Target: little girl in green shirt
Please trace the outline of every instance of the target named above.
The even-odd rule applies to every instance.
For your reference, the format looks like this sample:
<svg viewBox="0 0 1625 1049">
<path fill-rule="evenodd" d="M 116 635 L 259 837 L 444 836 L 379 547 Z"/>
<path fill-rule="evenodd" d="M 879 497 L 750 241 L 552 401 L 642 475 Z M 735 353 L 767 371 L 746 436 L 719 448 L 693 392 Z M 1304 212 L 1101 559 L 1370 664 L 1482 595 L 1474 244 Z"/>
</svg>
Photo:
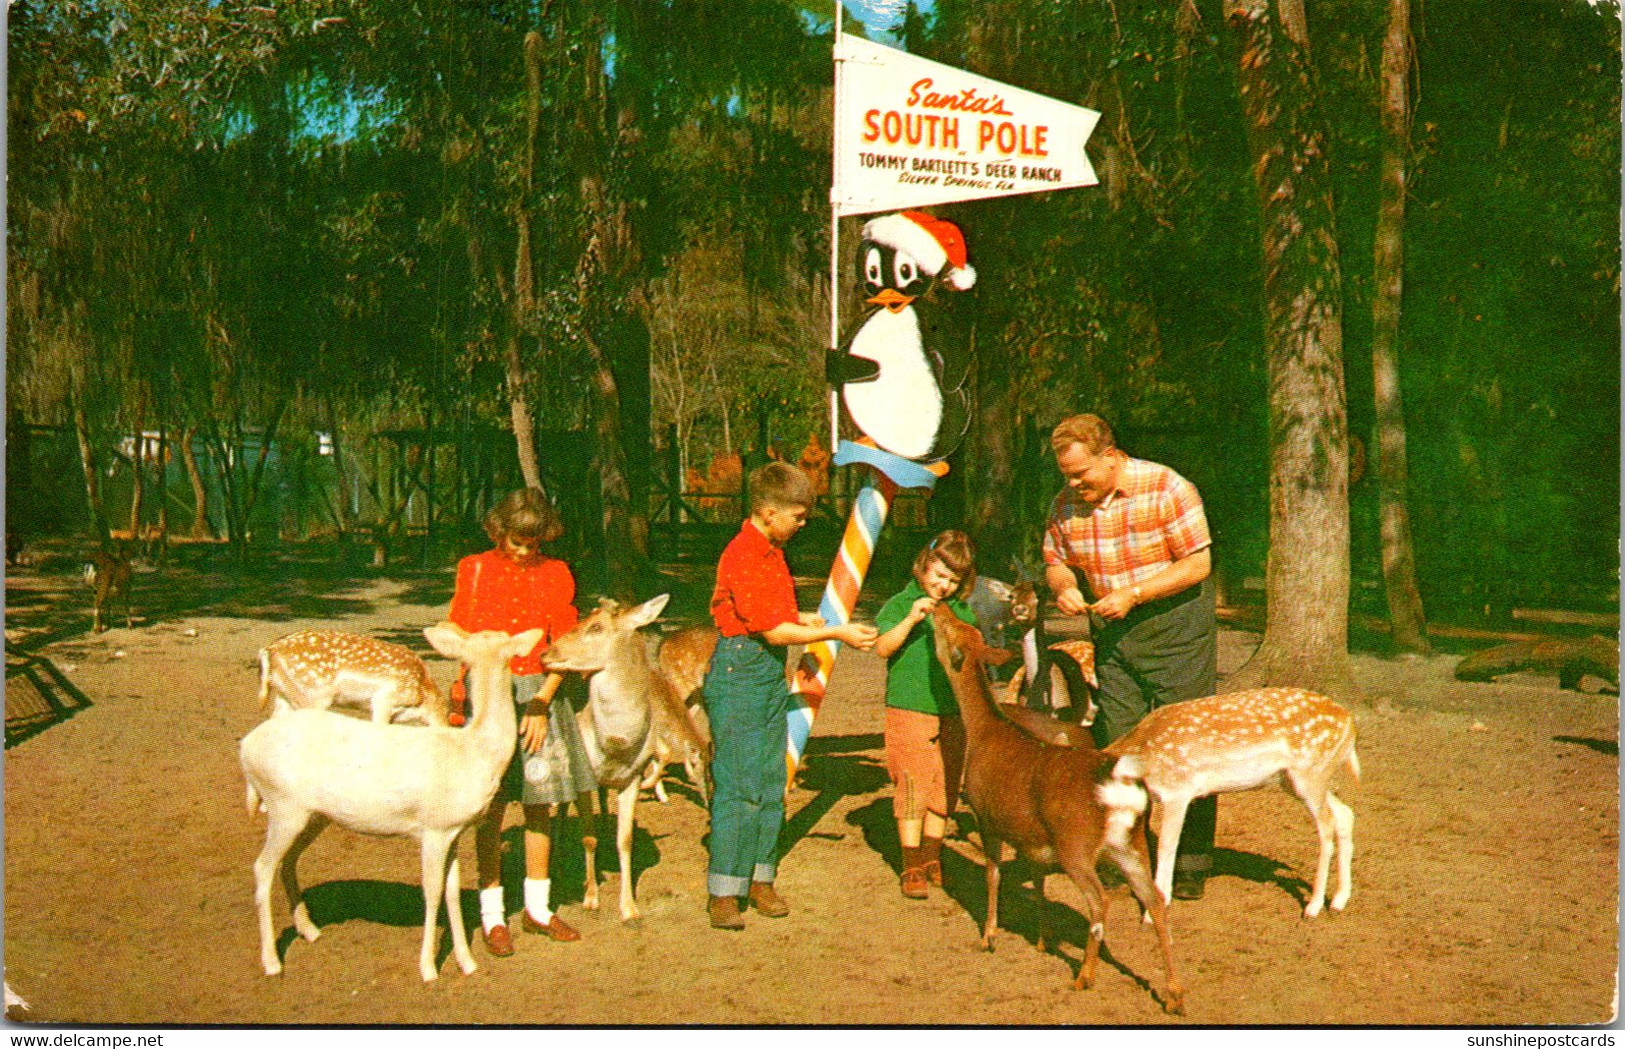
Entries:
<svg viewBox="0 0 1625 1049">
<path fill-rule="evenodd" d="M 934 652 L 931 610 L 944 601 L 959 618 L 974 625 L 977 619 L 965 601 L 975 581 L 973 540 L 958 530 L 940 532 L 915 558 L 912 582 L 886 602 L 875 619 L 879 635 L 872 650 L 888 660 L 885 733 L 887 765 L 894 789 L 893 808 L 903 852 L 901 892 L 910 899 L 927 899 L 929 884 L 943 885 L 940 848 L 949 818 L 955 810 L 964 763 L 965 734 L 952 688 Z"/>
</svg>

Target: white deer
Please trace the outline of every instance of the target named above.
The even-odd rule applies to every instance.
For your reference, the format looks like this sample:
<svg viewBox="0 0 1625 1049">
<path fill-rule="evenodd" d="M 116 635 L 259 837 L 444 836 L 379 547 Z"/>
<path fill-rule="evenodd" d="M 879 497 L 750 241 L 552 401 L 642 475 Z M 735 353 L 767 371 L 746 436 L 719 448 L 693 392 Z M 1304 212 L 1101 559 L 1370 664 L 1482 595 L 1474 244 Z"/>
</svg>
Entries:
<svg viewBox="0 0 1625 1049">
<path fill-rule="evenodd" d="M 423 632 L 442 655 L 467 662 L 472 719 L 464 729 L 380 724 L 317 709 L 295 710 L 266 720 L 244 738 L 239 749 L 251 815 L 262 801 L 269 818 L 265 843 L 253 866 L 263 969 L 268 976 L 281 973 L 271 915 L 271 881 L 279 869 L 297 932 L 309 942 L 320 936 L 303 902 L 295 868 L 300 854 L 330 821 L 367 835 L 412 835 L 420 840 L 425 916 L 419 971 L 426 982 L 438 978 L 434 957 L 438 913 L 443 889 L 456 959 L 465 975 L 477 970 L 468 947 L 460 903 L 460 876 L 456 847 L 463 830 L 482 818 L 515 751 L 517 729 L 508 660 L 532 650 L 545 633 L 537 628 L 515 636 L 493 631 L 470 634 L 446 622 Z"/>
<path fill-rule="evenodd" d="M 303 630 L 274 641 L 258 652 L 261 672 L 259 703 L 267 711 L 276 703 L 276 710 L 328 707 L 337 704 L 369 708 L 373 722 L 386 723 L 397 718 L 445 726 L 448 722 L 448 705 L 420 658 L 403 646 L 365 636 L 334 630 Z"/>
<path fill-rule="evenodd" d="M 1353 719 L 1347 710 L 1325 697 L 1297 688 L 1266 688 L 1170 704 L 1154 711 L 1104 752 L 1116 759 L 1110 777 L 1121 782 L 1141 782 L 1162 805 L 1155 884 L 1166 902 L 1171 899 L 1175 856 L 1188 804 L 1196 798 L 1215 793 L 1248 790 L 1280 778 L 1307 807 L 1316 824 L 1320 848 L 1316 876 L 1303 916 L 1310 919 L 1321 913 L 1334 845 L 1339 857 L 1339 887 L 1329 906 L 1340 912 L 1350 901 L 1354 811 L 1333 794 L 1329 785 L 1338 768 L 1346 766 L 1356 781 L 1360 774 Z"/>
</svg>

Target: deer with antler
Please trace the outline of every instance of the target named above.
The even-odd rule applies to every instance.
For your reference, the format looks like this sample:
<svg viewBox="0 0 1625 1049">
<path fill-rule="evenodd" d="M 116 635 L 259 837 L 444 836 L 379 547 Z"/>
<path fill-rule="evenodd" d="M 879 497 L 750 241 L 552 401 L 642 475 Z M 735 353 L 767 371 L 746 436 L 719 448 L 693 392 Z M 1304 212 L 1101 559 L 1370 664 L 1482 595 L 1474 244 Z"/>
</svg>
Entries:
<svg viewBox="0 0 1625 1049">
<path fill-rule="evenodd" d="M 1330 791 L 1331 778 L 1343 767 L 1357 780 L 1360 774 L 1353 719 L 1347 710 L 1325 697 L 1299 688 L 1265 688 L 1170 704 L 1154 711 L 1104 752 L 1115 760 L 1109 774 L 1113 782 L 1142 785 L 1162 804 L 1156 884 L 1165 902 L 1171 898 L 1175 856 L 1188 804 L 1194 799 L 1211 794 L 1251 789 L 1279 779 L 1305 804 L 1316 824 L 1320 848 L 1315 880 L 1303 915 L 1309 919 L 1321 914 L 1334 847 L 1339 859 L 1339 886 L 1329 906 L 1341 912 L 1352 894 L 1353 810 Z"/>
</svg>

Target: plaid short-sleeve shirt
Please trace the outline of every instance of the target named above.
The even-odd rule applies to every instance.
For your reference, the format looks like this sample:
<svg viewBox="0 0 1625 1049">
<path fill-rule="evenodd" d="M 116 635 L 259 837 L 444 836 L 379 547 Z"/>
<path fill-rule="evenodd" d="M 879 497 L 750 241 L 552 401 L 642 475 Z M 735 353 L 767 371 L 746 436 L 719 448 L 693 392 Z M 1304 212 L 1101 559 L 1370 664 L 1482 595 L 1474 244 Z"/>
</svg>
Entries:
<svg viewBox="0 0 1625 1049">
<path fill-rule="evenodd" d="M 1064 564 L 1082 572 L 1096 601 L 1113 591 L 1143 582 L 1168 565 L 1212 545 L 1201 497 L 1193 484 L 1169 468 L 1152 462 L 1127 457 L 1120 471 L 1117 488 L 1101 503 L 1091 507 L 1068 485 L 1054 499 L 1043 545 L 1043 555 L 1046 565 Z"/>
</svg>

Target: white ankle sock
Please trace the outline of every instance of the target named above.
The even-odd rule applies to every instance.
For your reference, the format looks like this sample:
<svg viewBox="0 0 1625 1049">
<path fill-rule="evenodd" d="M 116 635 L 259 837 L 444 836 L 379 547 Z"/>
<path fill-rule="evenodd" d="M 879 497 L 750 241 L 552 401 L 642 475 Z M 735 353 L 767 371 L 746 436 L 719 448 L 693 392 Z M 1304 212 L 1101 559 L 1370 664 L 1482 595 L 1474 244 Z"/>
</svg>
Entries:
<svg viewBox="0 0 1625 1049">
<path fill-rule="evenodd" d="M 527 877 L 524 881 L 524 898 L 526 910 L 534 921 L 544 925 L 549 923 L 553 915 L 550 905 L 550 879 L 533 879 Z"/>
<path fill-rule="evenodd" d="M 479 895 L 481 916 L 483 928 L 488 932 L 505 923 L 504 891 L 499 885 L 479 890 Z"/>
</svg>

